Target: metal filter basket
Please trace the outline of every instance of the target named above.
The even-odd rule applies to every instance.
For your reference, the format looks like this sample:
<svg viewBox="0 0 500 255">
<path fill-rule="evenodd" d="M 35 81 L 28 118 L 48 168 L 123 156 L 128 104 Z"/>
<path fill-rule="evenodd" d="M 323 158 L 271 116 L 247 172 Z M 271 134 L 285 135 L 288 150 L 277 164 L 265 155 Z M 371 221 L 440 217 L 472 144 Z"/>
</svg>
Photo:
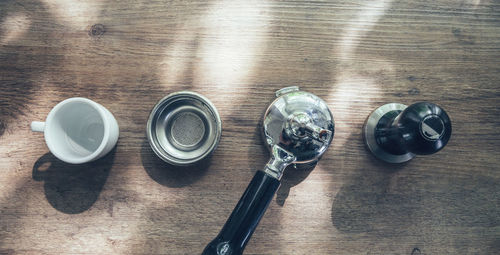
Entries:
<svg viewBox="0 0 500 255">
<path fill-rule="evenodd" d="M 188 165 L 193 164 L 205 158 L 215 150 L 219 142 L 222 130 L 220 117 L 214 105 L 205 97 L 197 93 L 189 91 L 183 91 L 170 94 L 159 101 L 152 110 L 147 123 L 147 135 L 150 146 L 157 156 L 166 162 L 175 165 Z"/>
</svg>

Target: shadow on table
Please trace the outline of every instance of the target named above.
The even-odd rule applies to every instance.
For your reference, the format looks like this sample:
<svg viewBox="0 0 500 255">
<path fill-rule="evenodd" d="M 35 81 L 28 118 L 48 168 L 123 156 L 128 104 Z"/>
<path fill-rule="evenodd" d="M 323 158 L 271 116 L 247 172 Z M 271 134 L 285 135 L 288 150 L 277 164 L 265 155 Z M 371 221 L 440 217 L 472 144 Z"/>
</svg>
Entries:
<svg viewBox="0 0 500 255">
<path fill-rule="evenodd" d="M 142 164 L 146 172 L 153 180 L 162 185 L 169 187 L 178 188 L 186 186 L 195 182 L 201 178 L 206 172 L 210 164 L 211 158 L 210 156 L 193 165 L 187 166 L 175 166 L 167 163 L 160 159 L 152 150 L 146 137 L 141 148 L 141 158 Z"/>
<path fill-rule="evenodd" d="M 291 188 L 299 184 L 306 179 L 309 175 L 315 168 L 316 164 L 307 164 L 303 165 L 297 165 L 297 167 L 292 166 L 286 167 L 285 171 L 281 180 L 281 185 L 278 190 L 276 194 L 276 203 L 281 206 L 283 206 L 289 194 Z"/>
<path fill-rule="evenodd" d="M 59 25 L 53 24 L 47 26 L 40 25 L 40 22 L 46 20 L 52 20 L 48 11 L 43 4 L 35 5 L 29 4 L 25 1 L 4 0 L 0 2 L 0 104 L 0 137 L 8 129 L 11 122 L 15 122 L 18 118 L 26 113 L 31 102 L 37 97 L 36 93 L 40 88 L 39 80 L 46 71 L 47 67 L 51 67 L 57 65 L 62 59 L 62 55 L 54 54 L 49 50 L 39 50 L 40 47 L 30 46 L 30 39 L 40 34 L 47 35 L 57 29 Z"/>
<path fill-rule="evenodd" d="M 44 181 L 44 188 L 46 197 L 49 203 L 57 210 L 68 214 L 76 214 L 81 213 L 89 209 L 96 201 L 106 181 L 113 163 L 116 149 L 115 147 L 109 154 L 102 158 L 92 162 L 77 165 L 66 163 L 58 159 L 50 153 L 45 154 L 36 161 L 33 167 L 32 176 L 35 181 Z"/>
<path fill-rule="evenodd" d="M 356 142 L 360 148 L 360 155 L 353 156 L 358 160 L 349 165 L 354 168 L 352 174 L 339 191 L 335 197 L 332 209 L 332 223 L 339 231 L 347 233 L 359 233 L 380 230 L 380 228 L 387 228 L 396 232 L 401 229 L 405 229 L 405 218 L 411 218 L 417 206 L 417 201 L 409 201 L 413 199 L 412 193 L 407 195 L 399 194 L 392 194 L 391 189 L 394 185 L 391 186 L 391 177 L 399 171 L 401 171 L 408 164 L 391 164 L 380 161 L 367 150 L 366 146 L 360 147 L 359 145 L 364 144 L 363 138 L 353 134 L 347 140 Z M 408 188 L 412 188 L 410 183 L 408 183 Z"/>
<path fill-rule="evenodd" d="M 366 152 L 370 158 L 354 166 L 355 170 L 336 195 L 332 207 L 332 224 L 336 229 L 345 234 L 356 234 L 360 233 L 371 234 L 374 238 L 389 237 L 395 242 L 400 239 L 411 238 L 419 242 L 429 243 L 454 243 L 459 251 L 472 242 L 474 247 L 481 249 L 490 245 L 494 238 L 494 233 L 483 231 L 488 228 L 500 225 L 500 204 L 498 198 L 500 194 L 500 179 L 477 175 L 471 177 L 444 173 L 435 169 L 415 169 L 417 164 L 416 160 L 429 160 L 422 158 L 417 158 L 405 165 L 386 164 L 374 158 L 370 153 Z M 468 228 L 475 229 L 463 234 L 458 234 L 456 228 Z M 422 171 L 418 175 L 415 171 Z M 363 159 L 363 154 L 358 156 Z"/>
</svg>

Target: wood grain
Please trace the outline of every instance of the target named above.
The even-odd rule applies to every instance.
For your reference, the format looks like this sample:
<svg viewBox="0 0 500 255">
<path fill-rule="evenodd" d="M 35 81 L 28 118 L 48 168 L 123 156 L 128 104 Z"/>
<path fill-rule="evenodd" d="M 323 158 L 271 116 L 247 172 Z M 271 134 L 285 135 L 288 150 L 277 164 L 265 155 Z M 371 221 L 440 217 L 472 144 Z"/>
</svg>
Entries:
<svg viewBox="0 0 500 255">
<path fill-rule="evenodd" d="M 6 0 L 0 2 L 0 203 L 0 254 L 199 254 L 207 243 L 218 233 L 256 170 L 262 168 L 269 156 L 259 136 L 259 121 L 275 90 L 285 86 L 296 85 L 323 98 L 329 105 L 335 117 L 336 131 L 332 146 L 313 171 L 287 170 L 282 185 L 247 247 L 247 254 L 500 254 L 500 88 L 500 2 L 493 0 L 373 1 L 186 1 Z M 199 166 L 184 169 L 167 166 L 154 156 L 145 137 L 145 125 L 150 111 L 157 101 L 169 93 L 188 89 L 204 94 L 217 106 L 223 122 L 223 137 L 211 160 Z M 379 105 L 390 102 L 409 104 L 418 101 L 434 102 L 446 109 L 453 122 L 453 137 L 444 150 L 434 155 L 419 157 L 404 165 L 393 166 L 379 162 L 364 149 L 361 128 L 367 115 Z M 116 149 L 103 159 L 84 165 L 69 165 L 59 161 L 49 153 L 41 134 L 29 131 L 29 122 L 43 120 L 53 106 L 63 99 L 75 96 L 87 97 L 104 105 L 115 115 L 120 126 L 120 138 Z"/>
</svg>

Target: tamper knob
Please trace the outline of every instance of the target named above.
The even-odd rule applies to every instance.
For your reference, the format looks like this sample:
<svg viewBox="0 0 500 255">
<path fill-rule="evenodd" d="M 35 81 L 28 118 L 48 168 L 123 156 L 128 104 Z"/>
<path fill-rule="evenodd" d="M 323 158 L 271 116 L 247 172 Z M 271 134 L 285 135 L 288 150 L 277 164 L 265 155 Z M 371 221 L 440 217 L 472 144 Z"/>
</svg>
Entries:
<svg viewBox="0 0 500 255">
<path fill-rule="evenodd" d="M 368 118 L 365 124 L 364 129 L 365 142 L 369 150 L 377 157 L 385 161 L 393 163 L 401 163 L 411 159 L 416 155 L 426 155 L 435 153 L 442 149 L 447 143 L 450 138 L 452 129 L 450 118 L 444 110 L 435 104 L 427 102 L 420 102 L 406 107 L 405 105 L 394 103 L 384 105 L 376 109 Z"/>
</svg>

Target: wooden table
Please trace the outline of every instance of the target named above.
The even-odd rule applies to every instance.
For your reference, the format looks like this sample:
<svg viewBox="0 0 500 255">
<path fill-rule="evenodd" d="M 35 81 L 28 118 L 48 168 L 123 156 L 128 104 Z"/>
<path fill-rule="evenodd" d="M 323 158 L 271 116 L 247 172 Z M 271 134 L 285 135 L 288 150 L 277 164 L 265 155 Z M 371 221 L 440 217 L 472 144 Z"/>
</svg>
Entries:
<svg viewBox="0 0 500 255">
<path fill-rule="evenodd" d="M 494 0 L 386 1 L 189 1 L 5 0 L 0 6 L 0 254 L 199 254 L 207 243 L 216 236 L 255 172 L 263 167 L 269 156 L 259 135 L 259 120 L 278 88 L 296 85 L 323 98 L 335 116 L 336 133 L 331 147 L 313 171 L 288 170 L 277 193 L 246 249 L 247 254 L 500 254 L 500 3 Z M 166 165 L 153 154 L 146 139 L 145 128 L 149 112 L 159 99 L 178 90 L 192 90 L 203 94 L 216 105 L 223 121 L 223 136 L 209 163 L 198 167 L 176 168 Z M 453 123 L 453 136 L 446 148 L 434 155 L 419 157 L 404 165 L 390 165 L 379 162 L 363 146 L 361 128 L 367 115 L 378 106 L 390 102 L 409 104 L 424 100 L 436 103 L 448 111 Z M 61 162 L 49 153 L 41 133 L 32 133 L 29 128 L 30 121 L 44 119 L 52 107 L 63 99 L 76 96 L 87 97 L 104 105 L 114 114 L 120 126 L 120 137 L 116 149 L 103 159 L 85 165 L 71 165 Z"/>
</svg>

